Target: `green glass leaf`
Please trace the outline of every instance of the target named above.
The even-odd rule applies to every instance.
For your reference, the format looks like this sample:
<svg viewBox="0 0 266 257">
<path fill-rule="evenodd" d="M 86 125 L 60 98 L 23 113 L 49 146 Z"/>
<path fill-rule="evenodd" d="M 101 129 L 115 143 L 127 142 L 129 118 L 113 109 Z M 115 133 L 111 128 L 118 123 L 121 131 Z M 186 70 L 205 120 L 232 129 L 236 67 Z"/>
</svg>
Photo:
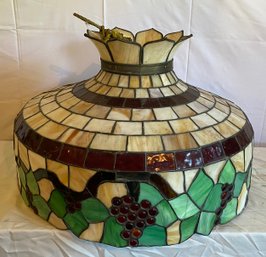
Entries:
<svg viewBox="0 0 266 257">
<path fill-rule="evenodd" d="M 181 238 L 181 242 L 185 241 L 186 240 L 194 234 L 197 224 L 199 217 L 199 213 L 198 213 L 193 216 L 181 222 L 180 226 Z"/>
<path fill-rule="evenodd" d="M 81 202 L 82 206 L 82 208 L 81 210 L 87 222 L 91 223 L 96 223 L 102 221 L 103 221 L 109 216 L 109 212 L 102 202 L 95 198 L 90 198 Z"/>
<path fill-rule="evenodd" d="M 234 198 L 229 202 L 228 203 L 226 207 L 223 211 L 221 216 L 221 220 L 220 223 L 223 224 L 224 224 L 228 222 L 233 219 L 236 215 L 237 204 L 237 200 L 238 199 Z"/>
<path fill-rule="evenodd" d="M 31 171 L 27 173 L 26 176 L 27 184 L 29 188 L 31 193 L 34 194 L 38 195 L 39 193 L 39 188 L 33 173 L 32 171 Z"/>
<path fill-rule="evenodd" d="M 65 216 L 66 212 L 66 205 L 65 200 L 63 195 L 60 191 L 56 190 L 54 190 L 51 194 L 50 198 L 48 202 L 49 205 L 51 209 L 58 217 L 63 218 Z"/>
<path fill-rule="evenodd" d="M 198 207 L 194 204 L 186 194 L 183 194 L 168 202 L 171 204 L 171 205 L 174 211 L 175 212 L 179 219 L 185 219 L 192 216 L 193 215 L 199 211 Z"/>
<path fill-rule="evenodd" d="M 233 183 L 235 175 L 235 169 L 231 161 L 227 161 L 227 162 L 224 167 L 220 174 L 220 176 L 218 182 L 219 183 L 225 184 L 226 183 L 230 184 Z"/>
<path fill-rule="evenodd" d="M 250 188 L 251 178 L 252 171 L 252 167 L 250 166 L 248 170 L 248 174 L 247 183 L 247 188 L 249 189 Z"/>
<path fill-rule="evenodd" d="M 147 227 L 146 227 L 143 232 L 143 234 L 140 238 L 139 241 L 139 245 L 142 246 L 161 246 L 166 245 L 166 230 L 162 227 L 155 225 Z"/>
<path fill-rule="evenodd" d="M 73 213 L 68 213 L 64 218 L 64 220 L 68 228 L 77 236 L 79 236 L 83 231 L 89 227 L 89 225 L 84 218 L 81 212 L 79 211 L 77 211 Z"/>
<path fill-rule="evenodd" d="M 188 193 L 195 203 L 199 206 L 201 206 L 204 202 L 208 196 L 213 187 L 213 183 L 212 179 L 207 176 L 202 169 L 198 174 L 196 178 L 193 182 L 189 188 Z"/>
<path fill-rule="evenodd" d="M 155 205 L 163 199 L 162 195 L 160 194 L 158 190 L 157 190 L 152 186 L 146 183 L 140 183 L 140 187 L 139 202 L 144 199 L 150 201 L 152 205 Z"/>
<path fill-rule="evenodd" d="M 109 217 L 106 221 L 104 227 L 104 231 L 102 239 L 102 241 L 100 242 L 114 246 L 120 247 L 128 245 L 127 241 L 125 240 L 121 237 L 121 233 L 123 229 L 123 226 L 117 223 L 115 217 Z"/>
<path fill-rule="evenodd" d="M 197 233 L 199 233 L 205 235 L 209 235 L 209 234 L 212 230 L 215 224 L 216 217 L 217 217 L 215 213 L 212 213 L 202 212 L 200 216 L 200 217 L 197 229 Z"/>
<path fill-rule="evenodd" d="M 221 200 L 222 186 L 221 184 L 216 184 L 211 191 L 204 205 L 203 210 L 210 211 L 214 211 L 218 208 L 219 208 L 221 204 Z"/>
<path fill-rule="evenodd" d="M 247 174 L 248 173 L 237 173 L 236 176 L 234 188 L 233 195 L 234 197 L 238 197 L 241 191 L 241 189 L 246 178 Z"/>
<path fill-rule="evenodd" d="M 25 189 L 26 187 L 26 177 L 24 172 L 22 168 L 20 167 L 17 169 L 18 171 L 19 178 L 21 182 L 21 184 Z"/>
<path fill-rule="evenodd" d="M 46 202 L 41 196 L 37 195 L 33 195 L 32 205 L 36 207 L 38 211 L 38 215 L 44 219 L 47 220 L 51 210 L 50 209 Z"/>
<path fill-rule="evenodd" d="M 21 194 L 24 201 L 27 206 L 29 206 L 29 202 L 27 198 L 26 192 L 23 186 L 21 189 Z"/>
<path fill-rule="evenodd" d="M 177 220 L 177 217 L 175 213 L 169 203 L 165 200 L 163 200 L 156 206 L 158 210 L 158 214 L 156 217 L 156 224 L 166 227 L 170 225 L 172 223 Z"/>
</svg>

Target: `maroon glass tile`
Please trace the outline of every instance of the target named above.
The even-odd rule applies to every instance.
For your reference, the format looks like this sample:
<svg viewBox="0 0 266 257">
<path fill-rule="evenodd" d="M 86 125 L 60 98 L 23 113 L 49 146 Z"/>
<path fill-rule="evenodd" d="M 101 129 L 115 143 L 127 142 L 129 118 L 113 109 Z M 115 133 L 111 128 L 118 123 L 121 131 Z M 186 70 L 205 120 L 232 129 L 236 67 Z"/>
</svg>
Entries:
<svg viewBox="0 0 266 257">
<path fill-rule="evenodd" d="M 142 154 L 135 153 L 137 154 L 131 153 L 120 153 L 122 154 L 117 154 L 115 166 L 115 169 L 121 171 L 145 171 L 145 154 L 141 153 Z"/>
<path fill-rule="evenodd" d="M 14 123 L 14 131 L 16 132 L 19 128 L 24 120 L 23 117 L 22 112 L 20 112 L 17 116 Z"/>
<path fill-rule="evenodd" d="M 27 145 L 27 147 L 34 151 L 38 151 L 36 150 L 38 149 L 43 137 L 39 134 L 34 131 L 35 130 L 30 130 L 25 139 L 25 145 Z"/>
<path fill-rule="evenodd" d="M 141 101 L 141 105 L 140 108 L 153 108 L 160 107 L 160 103 L 158 99 L 156 98 L 146 98 L 148 99 L 144 99 Z"/>
<path fill-rule="evenodd" d="M 124 105 L 125 107 L 130 108 L 140 108 L 142 106 L 142 102 L 146 100 L 144 99 L 145 100 L 138 98 L 127 98 L 126 100 L 125 98 Z"/>
<path fill-rule="evenodd" d="M 115 154 L 110 152 L 98 151 L 91 151 L 89 152 L 88 152 L 85 163 L 85 167 L 89 169 L 95 169 L 108 170 L 112 170 L 114 169 L 115 159 Z"/>
<path fill-rule="evenodd" d="M 117 107 L 119 108 L 124 106 L 124 103 L 126 99 L 125 98 L 115 97 L 107 97 L 106 95 L 106 97 L 108 100 L 106 105 L 108 106 Z M 98 103 L 102 103 L 101 100 L 101 99 L 105 97 L 101 97 L 98 99 L 96 99 L 100 102 Z"/>
<path fill-rule="evenodd" d="M 254 136 L 254 131 L 249 121 L 247 121 L 244 128 L 245 132 L 248 137 L 250 141 L 252 141 Z"/>
<path fill-rule="evenodd" d="M 235 137 L 237 140 L 242 150 L 243 149 L 251 142 L 251 141 L 245 132 L 245 131 L 243 128 Z"/>
<path fill-rule="evenodd" d="M 235 154 L 239 152 L 241 149 L 235 137 L 230 137 L 232 138 L 229 138 L 222 142 L 223 148 L 226 156 L 230 156 Z"/>
<path fill-rule="evenodd" d="M 26 137 L 27 137 L 30 130 L 29 126 L 28 126 L 24 120 L 23 121 L 17 129 L 16 134 L 19 140 L 23 143 L 25 142 Z"/>
<path fill-rule="evenodd" d="M 152 172 L 157 171 L 155 172 L 166 171 L 175 170 L 175 165 L 174 154 L 172 153 L 155 153 L 153 154 L 147 154 L 146 161 L 147 166 L 147 170 Z"/>
<path fill-rule="evenodd" d="M 84 163 L 86 155 L 86 150 L 87 149 L 78 147 L 65 144 L 64 144 L 58 160 L 65 163 L 69 165 L 72 165 L 82 167 L 84 166 Z"/>
<path fill-rule="evenodd" d="M 224 157 L 223 147 L 222 146 L 220 142 L 213 144 L 202 148 L 202 153 L 203 159 L 205 164 L 207 164 L 211 162 L 216 161 Z"/>
<path fill-rule="evenodd" d="M 175 154 L 176 162 L 176 168 L 177 170 L 181 170 L 189 168 L 200 167 L 203 165 L 203 161 L 201 153 L 199 150 L 192 150 L 190 151 L 178 152 Z"/>
<path fill-rule="evenodd" d="M 180 96 L 176 97 L 178 96 L 171 96 L 169 97 L 159 98 L 160 105 L 163 107 L 171 106 L 175 106 L 177 103 L 180 104 Z"/>
<path fill-rule="evenodd" d="M 54 141 L 51 140 L 46 138 L 43 138 L 41 143 L 37 151 L 37 153 L 45 157 L 50 159 L 55 160 L 58 158 L 62 145 L 61 143 Z"/>
<path fill-rule="evenodd" d="M 151 174 L 150 179 L 150 184 L 152 184 L 157 188 L 158 188 L 160 193 L 163 194 L 166 199 L 171 199 L 177 197 L 177 194 L 170 186 L 166 181 L 166 180 L 161 177 L 160 175 L 156 174 Z"/>
</svg>

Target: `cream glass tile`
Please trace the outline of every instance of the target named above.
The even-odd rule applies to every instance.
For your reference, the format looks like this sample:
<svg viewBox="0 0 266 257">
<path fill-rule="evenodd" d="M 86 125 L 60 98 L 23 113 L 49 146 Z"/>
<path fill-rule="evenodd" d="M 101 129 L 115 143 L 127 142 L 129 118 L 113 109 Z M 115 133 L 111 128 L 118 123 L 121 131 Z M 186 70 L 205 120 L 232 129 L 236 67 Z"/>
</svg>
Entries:
<svg viewBox="0 0 266 257">
<path fill-rule="evenodd" d="M 63 87 L 58 93 L 57 95 L 60 96 L 70 92 L 72 89 L 73 88 L 65 88 Z"/>
<path fill-rule="evenodd" d="M 155 87 L 162 87 L 163 86 L 162 81 L 159 75 L 152 75 L 151 78 L 152 82 L 152 86 Z"/>
<path fill-rule="evenodd" d="M 50 121 L 44 125 L 37 130 L 37 134 L 38 133 L 44 137 L 52 139 L 56 139 L 67 130 L 67 127 L 59 124 L 52 121 Z"/>
<path fill-rule="evenodd" d="M 105 70 L 104 72 L 103 70 L 96 79 L 97 81 L 101 82 L 104 77 L 106 74 Z"/>
<path fill-rule="evenodd" d="M 47 170 L 56 174 L 61 183 L 67 187 L 69 187 L 69 183 L 68 185 L 69 179 L 68 166 L 58 162 L 47 159 Z"/>
<path fill-rule="evenodd" d="M 182 105 L 173 107 L 172 108 L 179 117 L 182 118 L 188 117 L 192 116 L 196 114 L 192 109 L 185 105 Z"/>
<path fill-rule="evenodd" d="M 193 121 L 188 118 L 184 119 L 182 119 L 170 121 L 169 122 L 175 133 L 182 133 L 197 130 L 198 128 L 193 122 Z"/>
<path fill-rule="evenodd" d="M 85 82 L 84 86 L 86 87 L 84 88 L 88 88 L 87 89 L 96 84 L 97 82 L 97 81 L 94 77 Z M 100 75 L 99 76 L 100 78 Z"/>
<path fill-rule="evenodd" d="M 65 224 L 62 219 L 58 218 L 52 211 L 51 214 L 49 216 L 48 222 L 54 226 L 59 229 L 66 230 L 67 228 Z"/>
<path fill-rule="evenodd" d="M 247 170 L 252 159 L 253 155 L 253 150 L 252 143 L 250 143 L 245 149 L 245 170 Z"/>
<path fill-rule="evenodd" d="M 42 106 L 52 102 L 55 101 L 55 96 L 51 96 L 46 98 L 40 99 L 42 100 L 37 99 L 36 102 L 40 102 L 41 107 Z"/>
<path fill-rule="evenodd" d="M 209 108 L 212 108 L 214 106 L 214 102 L 213 102 L 202 97 L 200 97 L 197 99 L 197 103 L 198 102 Z"/>
<path fill-rule="evenodd" d="M 115 127 L 114 134 L 132 135 L 141 135 L 142 133 L 142 123 L 140 122 L 117 122 Z"/>
<path fill-rule="evenodd" d="M 88 147 L 94 136 L 94 133 L 88 132 L 87 132 L 80 130 L 69 128 L 66 132 L 62 134 L 58 140 L 59 141 L 69 144 L 81 147 Z"/>
<path fill-rule="evenodd" d="M 101 239 L 103 232 L 104 226 L 104 222 L 100 222 L 98 223 L 94 223 L 96 224 L 91 223 L 87 229 L 82 232 L 79 236 L 79 238 L 92 241 L 95 242 L 99 242 Z"/>
<path fill-rule="evenodd" d="M 212 143 L 223 139 L 223 137 L 217 132 L 212 128 L 210 127 L 208 128 L 206 128 L 199 131 L 193 132 L 192 133 L 193 136 L 199 145 L 202 146 L 207 144 L 211 144 Z"/>
<path fill-rule="evenodd" d="M 178 87 L 179 88 L 183 91 L 186 91 L 188 88 L 188 86 L 184 83 L 180 81 L 179 80 L 177 84 L 176 84 Z"/>
<path fill-rule="evenodd" d="M 111 78 L 112 74 L 113 73 L 106 73 L 104 77 L 101 82 L 103 84 L 107 85 Z"/>
<path fill-rule="evenodd" d="M 117 86 L 118 84 L 120 75 L 116 74 L 113 74 L 108 84 L 108 85 L 113 86 Z"/>
<path fill-rule="evenodd" d="M 242 112 L 243 111 L 233 106 L 231 106 L 231 111 L 238 116 L 239 116 L 244 119 L 246 119 L 246 117 L 244 113 Z"/>
<path fill-rule="evenodd" d="M 179 230 L 180 225 L 180 221 L 178 220 L 172 224 L 166 229 L 167 237 L 167 245 L 178 244 L 180 241 L 180 228 Z"/>
<path fill-rule="evenodd" d="M 198 173 L 198 169 L 191 169 L 193 170 L 188 170 L 184 171 L 185 181 L 185 190 L 186 192 L 189 188 L 189 187 L 194 179 L 197 173 Z"/>
<path fill-rule="evenodd" d="M 98 50 L 98 51 L 100 55 L 102 60 L 103 59 L 104 61 L 108 61 L 110 62 L 112 61 L 108 50 L 107 51 L 107 47 L 102 43 L 96 40 L 90 38 L 90 39 L 94 44 Z"/>
<path fill-rule="evenodd" d="M 162 137 L 165 148 L 166 151 L 181 150 L 190 149 L 198 147 L 197 143 L 195 141 L 192 136 L 188 133 L 183 133 L 185 134 L 174 135 L 170 135 L 164 136 Z"/>
<path fill-rule="evenodd" d="M 147 89 L 136 89 L 136 98 L 149 98 L 149 94 Z"/>
<path fill-rule="evenodd" d="M 63 124 L 69 127 L 73 127 L 81 129 L 90 121 L 90 118 L 82 115 L 76 114 L 71 114 L 71 115 L 66 118 L 66 119 L 62 121 L 62 125 Z"/>
<path fill-rule="evenodd" d="M 52 182 L 49 180 L 44 178 L 42 179 L 37 182 L 39 186 L 40 191 L 40 195 L 48 202 L 49 199 L 52 191 L 54 190 L 54 186 Z"/>
<path fill-rule="evenodd" d="M 127 150 L 130 151 L 136 152 L 149 151 L 162 151 L 163 149 L 162 141 L 161 140 L 160 136 L 129 136 L 128 141 L 128 145 Z"/>
<path fill-rule="evenodd" d="M 73 97 L 73 96 L 72 92 L 70 92 L 68 93 L 63 95 L 57 96 L 57 101 L 60 102 L 61 102 L 69 98 Z"/>
<path fill-rule="evenodd" d="M 35 105 L 42 101 L 44 98 L 43 99 L 44 96 L 41 97 L 33 98 L 28 101 L 25 105 L 24 108 L 27 108 L 33 105 Z M 53 95 L 52 97 L 54 97 Z"/>
<path fill-rule="evenodd" d="M 103 85 L 104 84 L 98 83 L 94 85 L 89 88 L 89 91 L 94 92 L 95 92 L 100 89 Z"/>
<path fill-rule="evenodd" d="M 140 86 L 140 77 L 138 76 L 130 76 L 130 80 L 129 87 L 132 88 L 139 88 Z"/>
<path fill-rule="evenodd" d="M 202 128 L 216 124 L 217 122 L 207 114 L 206 113 L 202 113 L 204 114 L 197 115 L 191 118 L 200 128 Z"/>
<path fill-rule="evenodd" d="M 227 116 L 227 114 L 223 112 L 216 108 L 214 108 L 209 111 L 207 113 L 218 121 L 220 122 L 224 120 Z"/>
<path fill-rule="evenodd" d="M 126 149 L 126 144 L 127 138 L 126 136 L 114 135 L 96 134 L 90 146 L 90 148 L 95 149 L 104 150 L 121 151 L 125 151 Z"/>
<path fill-rule="evenodd" d="M 60 107 L 57 102 L 52 102 L 50 103 L 45 105 L 41 107 L 41 111 L 45 114 L 49 113 L 50 112 L 59 108 Z"/>
<path fill-rule="evenodd" d="M 161 93 L 160 89 L 149 89 L 150 97 L 153 98 L 158 98 L 163 97 L 162 93 Z"/>
<path fill-rule="evenodd" d="M 224 167 L 226 162 L 224 159 L 223 161 L 217 162 L 216 163 L 205 166 L 204 169 L 207 175 L 212 179 L 215 184 L 219 181 L 218 180 L 220 173 Z"/>
<path fill-rule="evenodd" d="M 99 94 L 105 95 L 110 91 L 111 87 L 105 85 L 101 85 L 101 87 L 95 92 Z"/>
<path fill-rule="evenodd" d="M 23 115 L 24 119 L 25 119 L 39 112 L 40 111 L 39 106 L 40 105 L 36 104 L 34 105 L 33 105 L 29 107 L 23 109 Z"/>
<path fill-rule="evenodd" d="M 116 108 L 112 108 L 112 109 L 107 118 L 107 119 L 116 120 L 130 120 L 131 115 L 131 111 L 130 109 Z"/>
<path fill-rule="evenodd" d="M 136 42 L 142 45 L 142 46 L 146 43 L 152 41 L 158 40 L 162 38 L 163 36 L 160 32 L 154 29 L 148 29 L 150 30 L 141 31 L 136 34 Z"/>
<path fill-rule="evenodd" d="M 127 195 L 127 189 L 125 184 L 123 183 L 115 183 L 107 182 L 102 184 L 98 187 L 97 194 L 97 198 L 108 208 L 110 208 L 112 205 L 112 199 L 115 197 L 121 197 L 125 195 Z"/>
<path fill-rule="evenodd" d="M 224 99 L 217 95 L 215 95 L 215 98 L 217 102 L 222 104 L 223 105 L 227 106 L 228 104 L 227 100 Z"/>
<path fill-rule="evenodd" d="M 184 179 L 183 172 L 160 172 L 159 175 L 163 177 L 166 181 L 176 193 L 180 194 L 184 192 Z"/>
<path fill-rule="evenodd" d="M 242 187 L 242 189 L 238 198 L 237 213 L 237 215 L 241 213 L 245 206 L 247 198 L 248 193 L 246 185 L 246 183 L 244 183 Z"/>
<path fill-rule="evenodd" d="M 42 169 L 46 169 L 45 158 L 44 158 L 41 156 L 29 150 L 28 152 L 29 160 L 32 171 L 35 171 L 40 168 Z"/>
<path fill-rule="evenodd" d="M 85 130 L 91 131 L 94 132 L 107 133 L 111 133 L 112 129 L 114 125 L 115 121 L 106 120 L 102 119 L 99 119 L 93 118 L 84 129 Z"/>
<path fill-rule="evenodd" d="M 244 151 L 241 151 L 230 158 L 237 172 L 245 172 L 245 164 L 244 155 Z"/>
<path fill-rule="evenodd" d="M 140 62 L 140 47 L 138 44 L 130 43 L 116 40 L 114 41 L 110 41 L 109 40 L 108 45 L 112 53 L 114 61 L 118 63 L 133 64 L 139 64 Z"/>
<path fill-rule="evenodd" d="M 135 96 L 135 92 L 134 91 L 136 90 L 132 89 L 123 89 L 121 95 L 120 93 L 120 97 L 129 98 L 134 98 Z"/>
<path fill-rule="evenodd" d="M 19 140 L 18 143 L 19 156 L 22 161 L 27 169 L 29 170 L 30 169 L 30 165 L 28 157 L 27 149 L 22 143 L 21 144 Z"/>
<path fill-rule="evenodd" d="M 241 128 L 245 125 L 246 121 L 246 120 L 240 117 L 233 113 L 231 113 L 228 118 L 228 120 L 238 127 L 239 128 Z"/>
<path fill-rule="evenodd" d="M 153 121 L 149 122 L 144 122 L 144 131 L 145 135 L 160 135 L 171 134 L 173 133 L 168 123 L 169 122 L 162 121 L 154 122 L 156 121 Z"/>
<path fill-rule="evenodd" d="M 222 104 L 218 102 L 216 102 L 215 107 L 216 108 L 227 114 L 231 113 L 230 112 L 230 108 L 226 105 Z"/>
<path fill-rule="evenodd" d="M 109 96 L 115 97 L 119 97 L 120 93 L 121 95 L 122 89 L 117 87 L 112 87 L 114 88 L 111 88 L 109 92 L 106 94 Z"/>
<path fill-rule="evenodd" d="M 133 109 L 132 112 L 132 120 L 135 121 L 144 121 L 155 120 L 153 113 L 154 112 L 150 109 Z"/>
<path fill-rule="evenodd" d="M 239 131 L 239 129 L 231 123 L 227 121 L 223 121 L 225 122 L 219 123 L 219 124 L 214 126 L 215 129 L 221 134 L 222 134 L 222 136 L 226 138 L 227 137 L 229 137 L 233 135 Z"/>
<path fill-rule="evenodd" d="M 165 97 L 170 96 L 171 96 L 175 95 L 172 90 L 168 87 L 164 87 L 166 88 L 161 88 L 161 91 Z"/>
<path fill-rule="evenodd" d="M 82 192 L 85 188 L 88 181 L 96 172 L 91 170 L 70 166 L 70 185 L 69 185 L 71 189 L 77 192 Z"/>
<path fill-rule="evenodd" d="M 200 113 L 205 112 L 209 109 L 196 101 L 195 101 L 193 102 L 192 102 L 186 105 L 188 106 L 194 110 L 195 112 L 199 114 Z"/>
<path fill-rule="evenodd" d="M 121 75 L 119 81 L 118 86 L 121 87 L 125 87 L 125 88 L 129 87 L 129 76 L 123 75 Z"/>
<path fill-rule="evenodd" d="M 164 40 L 166 41 L 153 42 L 143 46 L 143 63 L 145 64 L 149 64 L 166 62 L 168 55 L 170 51 L 174 44 L 173 42 L 168 41 Z"/>
<path fill-rule="evenodd" d="M 170 82 L 170 84 L 174 84 L 177 83 L 176 77 L 175 77 L 173 72 L 169 72 L 166 74 Z"/>
<path fill-rule="evenodd" d="M 94 106 L 90 108 L 88 112 L 85 114 L 91 117 L 101 118 L 105 118 L 108 113 L 109 112 L 111 108 L 109 107 L 98 105 L 94 105 Z"/>
<path fill-rule="evenodd" d="M 38 113 L 34 115 L 27 119 L 26 120 L 27 124 L 33 129 L 35 130 L 49 121 L 49 119 L 47 119 L 42 113 Z"/>
<path fill-rule="evenodd" d="M 67 109 L 71 108 L 73 106 L 79 102 L 80 102 L 80 99 L 79 99 L 74 96 L 70 98 L 61 102 L 60 105 L 61 106 Z"/>
<path fill-rule="evenodd" d="M 176 119 L 177 117 L 175 113 L 172 108 L 168 107 L 163 107 L 165 108 L 154 108 L 153 110 L 157 120 L 167 120 Z"/>
<path fill-rule="evenodd" d="M 173 86 L 170 86 L 171 90 L 177 95 L 182 94 L 180 93 L 184 93 L 183 92 L 180 88 L 175 85 L 171 85 Z"/>
<path fill-rule="evenodd" d="M 49 118 L 58 122 L 62 122 L 64 119 L 70 115 L 71 115 L 71 112 L 68 111 L 62 108 L 59 108 L 51 112 L 46 114 Z"/>
<path fill-rule="evenodd" d="M 152 87 L 150 76 L 141 76 L 141 87 L 144 88 L 148 88 Z"/>
<path fill-rule="evenodd" d="M 72 107 L 70 110 L 77 113 L 82 114 L 86 113 L 94 104 L 90 103 L 88 103 L 83 101 L 79 103 Z"/>
<path fill-rule="evenodd" d="M 215 100 L 212 93 L 211 93 L 200 88 L 198 88 L 200 92 L 200 96 L 201 96 L 213 102 L 215 102 Z"/>
<path fill-rule="evenodd" d="M 170 80 L 169 80 L 167 75 L 164 73 L 162 74 L 160 74 L 160 75 L 162 82 L 163 86 L 167 86 L 171 84 Z"/>
</svg>

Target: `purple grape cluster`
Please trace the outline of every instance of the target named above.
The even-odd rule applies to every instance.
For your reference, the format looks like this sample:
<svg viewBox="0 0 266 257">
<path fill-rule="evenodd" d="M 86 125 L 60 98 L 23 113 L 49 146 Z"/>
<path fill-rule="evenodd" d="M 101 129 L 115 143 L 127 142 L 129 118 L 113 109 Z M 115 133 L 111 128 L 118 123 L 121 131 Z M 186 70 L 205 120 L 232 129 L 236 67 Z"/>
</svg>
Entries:
<svg viewBox="0 0 266 257">
<path fill-rule="evenodd" d="M 121 233 L 122 238 L 128 241 L 129 245 L 133 247 L 138 246 L 139 242 L 138 240 L 142 235 L 144 228 L 148 226 L 153 225 L 156 221 L 155 217 L 158 213 L 158 209 L 154 206 L 152 206 L 151 202 L 147 200 L 143 200 L 139 203 L 135 201 L 133 197 L 129 195 L 126 195 L 122 197 L 114 197 L 112 200 L 112 205 L 110 209 L 110 214 L 115 217 L 116 217 L 116 221 L 120 224 L 124 226 L 124 230 Z"/>
</svg>

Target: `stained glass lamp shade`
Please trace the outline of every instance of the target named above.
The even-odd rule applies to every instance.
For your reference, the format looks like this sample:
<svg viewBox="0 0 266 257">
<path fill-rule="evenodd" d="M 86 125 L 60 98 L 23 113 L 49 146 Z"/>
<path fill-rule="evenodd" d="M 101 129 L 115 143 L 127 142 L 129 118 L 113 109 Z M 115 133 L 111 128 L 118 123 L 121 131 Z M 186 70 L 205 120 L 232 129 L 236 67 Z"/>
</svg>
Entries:
<svg viewBox="0 0 266 257">
<path fill-rule="evenodd" d="M 18 171 L 19 190 L 26 204 L 32 208 L 35 213 L 59 229 L 69 229 L 80 238 L 119 247 L 130 246 L 158 246 L 176 244 L 185 241 L 195 233 L 208 235 L 216 224 L 226 224 L 242 212 L 247 202 L 251 174 L 253 130 L 246 116 L 239 107 L 230 101 L 199 88 L 189 85 L 177 77 L 173 69 L 173 56 L 180 43 L 191 36 L 184 36 L 182 31 L 163 35 L 154 29 L 139 32 L 135 35 L 123 29 L 114 28 L 131 40 L 117 39 L 103 40 L 98 32 L 90 31 L 86 34 L 98 49 L 101 59 L 101 69 L 97 75 L 87 80 L 62 87 L 39 95 L 31 99 L 16 117 L 14 129 L 14 146 Z"/>
</svg>

